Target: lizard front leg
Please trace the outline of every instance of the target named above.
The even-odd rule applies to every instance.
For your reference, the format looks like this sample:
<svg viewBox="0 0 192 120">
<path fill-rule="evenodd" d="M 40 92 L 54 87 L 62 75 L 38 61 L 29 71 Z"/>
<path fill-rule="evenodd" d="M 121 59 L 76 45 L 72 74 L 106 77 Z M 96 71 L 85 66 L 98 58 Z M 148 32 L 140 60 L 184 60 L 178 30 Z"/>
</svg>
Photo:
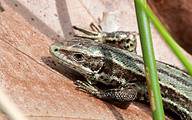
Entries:
<svg viewBox="0 0 192 120">
<path fill-rule="evenodd" d="M 78 85 L 77 88 L 80 88 L 85 90 L 91 94 L 92 94 L 98 97 L 98 98 L 108 100 L 113 101 L 113 100 L 121 102 L 126 102 L 135 100 L 135 99 L 137 96 L 137 91 L 133 88 L 129 88 L 123 89 L 119 88 L 104 90 L 102 90 L 93 85 L 89 84 L 87 81 L 83 81 L 77 80 L 76 83 Z"/>
<path fill-rule="evenodd" d="M 86 34 L 82 35 L 74 35 L 77 37 L 93 39 L 93 40 L 101 43 L 106 44 L 113 46 L 114 46 L 118 45 L 117 46 L 122 49 L 127 50 L 130 52 L 132 52 L 136 53 L 136 44 L 137 46 L 136 39 L 136 32 L 128 32 L 128 31 L 126 32 L 122 31 L 108 32 L 102 31 L 102 29 L 94 23 L 91 23 L 92 28 L 93 28 L 98 31 L 94 31 L 83 28 L 79 26 L 73 26 L 73 28 Z"/>
</svg>

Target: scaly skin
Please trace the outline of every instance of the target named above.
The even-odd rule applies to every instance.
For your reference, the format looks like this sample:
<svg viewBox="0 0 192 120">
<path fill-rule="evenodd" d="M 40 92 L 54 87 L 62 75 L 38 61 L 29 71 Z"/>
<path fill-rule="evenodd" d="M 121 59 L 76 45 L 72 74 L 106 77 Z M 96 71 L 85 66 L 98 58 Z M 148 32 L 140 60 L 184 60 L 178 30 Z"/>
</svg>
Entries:
<svg viewBox="0 0 192 120">
<path fill-rule="evenodd" d="M 136 32 L 127 32 L 123 31 L 107 32 L 103 31 L 94 23 L 92 23 L 91 26 L 97 30 L 97 32 L 95 31 L 88 30 L 84 28 L 78 26 L 74 26 L 74 30 L 75 29 L 87 34 L 88 35 L 74 35 L 77 37 L 93 39 L 93 40 L 101 43 L 106 44 L 113 46 L 118 47 L 122 49 L 127 50 L 130 52 L 136 52 Z"/>
<path fill-rule="evenodd" d="M 143 59 L 139 56 L 134 53 L 112 47 L 86 39 L 78 38 L 71 38 L 70 41 L 66 41 L 55 43 L 50 46 L 50 52 L 54 58 L 56 58 L 58 61 L 83 75 L 88 81 L 83 81 L 79 80 L 76 82 L 79 88 L 81 88 L 96 96 L 101 99 L 123 102 L 132 101 L 136 99 L 144 101 L 149 101 L 147 89 Z M 165 108 L 169 109 L 177 114 L 184 120 L 188 120 L 192 119 L 192 83 L 191 76 L 186 72 L 174 66 L 164 63 L 157 61 L 157 68 L 159 79 L 159 83 L 161 88 L 161 92 L 163 103 Z M 113 89 L 101 90 L 95 86 L 96 82 L 100 82 L 104 84 L 113 86 Z"/>
</svg>

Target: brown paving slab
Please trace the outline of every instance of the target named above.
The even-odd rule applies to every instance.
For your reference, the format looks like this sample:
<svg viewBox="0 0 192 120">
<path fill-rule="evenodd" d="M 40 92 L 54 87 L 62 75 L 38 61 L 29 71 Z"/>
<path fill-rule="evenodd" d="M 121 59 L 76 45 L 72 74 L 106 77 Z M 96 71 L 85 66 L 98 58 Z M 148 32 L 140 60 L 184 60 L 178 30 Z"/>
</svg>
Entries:
<svg viewBox="0 0 192 120">
<path fill-rule="evenodd" d="M 192 41 L 191 43 L 192 35 L 192 28 L 191 30 L 192 24 L 191 20 L 192 18 L 192 1 L 190 0 L 177 0 L 173 2 L 172 1 L 162 0 L 148 0 L 148 2 L 152 9 L 158 17 L 163 23 L 168 30 L 173 36 L 178 43 L 189 53 L 192 54 Z"/>
<path fill-rule="evenodd" d="M 59 41 L 74 35 L 74 31 L 72 30 L 71 25 L 80 25 L 89 28 L 89 24 L 92 22 L 98 22 L 98 18 L 102 15 L 103 11 L 112 11 L 116 9 L 120 9 L 121 15 L 120 30 L 126 30 L 137 31 L 137 28 L 133 2 L 125 0 L 121 2 L 111 1 L 95 1 L 91 0 L 87 2 L 86 0 L 76 1 L 72 0 L 67 2 L 59 0 L 49 2 L 47 1 L 36 1 L 8 0 L 0 2 L 5 11 L 0 13 L 0 80 L 1 88 L 21 110 L 26 117 L 33 120 L 34 119 L 42 120 L 47 119 L 134 119 L 142 119 L 146 120 L 151 119 L 151 113 L 148 105 L 137 102 L 131 102 L 127 109 L 122 109 L 104 101 L 98 99 L 86 93 L 76 90 L 76 86 L 72 82 L 78 79 L 84 79 L 82 76 L 57 62 L 49 55 L 49 46 L 55 41 Z M 162 39 L 153 28 L 153 36 L 159 40 Z M 127 28 L 124 26 L 130 26 Z"/>
<path fill-rule="evenodd" d="M 9 120 L 5 114 L 0 111 L 0 120 Z"/>
</svg>

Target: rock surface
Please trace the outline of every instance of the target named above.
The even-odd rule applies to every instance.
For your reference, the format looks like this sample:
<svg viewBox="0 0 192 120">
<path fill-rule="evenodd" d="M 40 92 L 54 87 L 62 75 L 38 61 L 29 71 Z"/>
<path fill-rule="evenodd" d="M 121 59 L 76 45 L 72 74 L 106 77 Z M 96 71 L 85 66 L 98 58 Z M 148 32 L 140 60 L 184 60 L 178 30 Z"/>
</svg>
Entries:
<svg viewBox="0 0 192 120">
<path fill-rule="evenodd" d="M 98 23 L 98 18 L 101 18 L 104 11 L 113 11 L 119 8 L 120 12 L 120 25 L 119 30 L 134 31 L 138 31 L 133 1 L 122 0 L 121 2 L 108 0 L 104 1 L 100 0 L 96 1 L 92 0 L 78 0 L 80 1 L 72 0 L 68 1 L 58 0 L 53 1 L 25 0 L 2 0 L 1 5 L 5 11 L 0 12 L 0 83 L 0 87 L 11 99 L 23 113 L 27 118 L 32 120 L 57 119 L 63 120 L 70 119 L 116 119 L 121 120 L 128 119 L 147 120 L 152 119 L 149 105 L 137 102 L 133 102 L 125 109 L 120 108 L 75 89 L 77 87 L 72 82 L 78 79 L 84 79 L 82 76 L 57 62 L 53 59 L 49 53 L 49 46 L 56 41 L 60 41 L 72 37 L 76 32 L 70 27 L 73 25 L 79 25 L 89 29 L 89 25 L 92 21 Z M 172 52 L 167 52 L 169 49 L 163 41 L 161 37 L 152 25 L 152 33 L 154 42 L 156 58 L 171 64 L 181 66 L 177 59 Z M 0 119 L 7 119 L 3 113 L 0 113 Z M 141 54 L 140 47 L 136 50 Z M 138 40 L 138 46 L 140 45 Z"/>
</svg>

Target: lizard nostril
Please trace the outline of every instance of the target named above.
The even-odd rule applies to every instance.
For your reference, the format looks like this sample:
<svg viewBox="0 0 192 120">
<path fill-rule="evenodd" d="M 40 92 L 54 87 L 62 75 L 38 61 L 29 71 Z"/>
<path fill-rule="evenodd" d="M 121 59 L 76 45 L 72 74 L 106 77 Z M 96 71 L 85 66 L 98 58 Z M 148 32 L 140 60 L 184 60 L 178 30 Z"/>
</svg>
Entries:
<svg viewBox="0 0 192 120">
<path fill-rule="evenodd" d="M 57 47 L 55 50 L 56 51 L 58 51 Z"/>
</svg>

